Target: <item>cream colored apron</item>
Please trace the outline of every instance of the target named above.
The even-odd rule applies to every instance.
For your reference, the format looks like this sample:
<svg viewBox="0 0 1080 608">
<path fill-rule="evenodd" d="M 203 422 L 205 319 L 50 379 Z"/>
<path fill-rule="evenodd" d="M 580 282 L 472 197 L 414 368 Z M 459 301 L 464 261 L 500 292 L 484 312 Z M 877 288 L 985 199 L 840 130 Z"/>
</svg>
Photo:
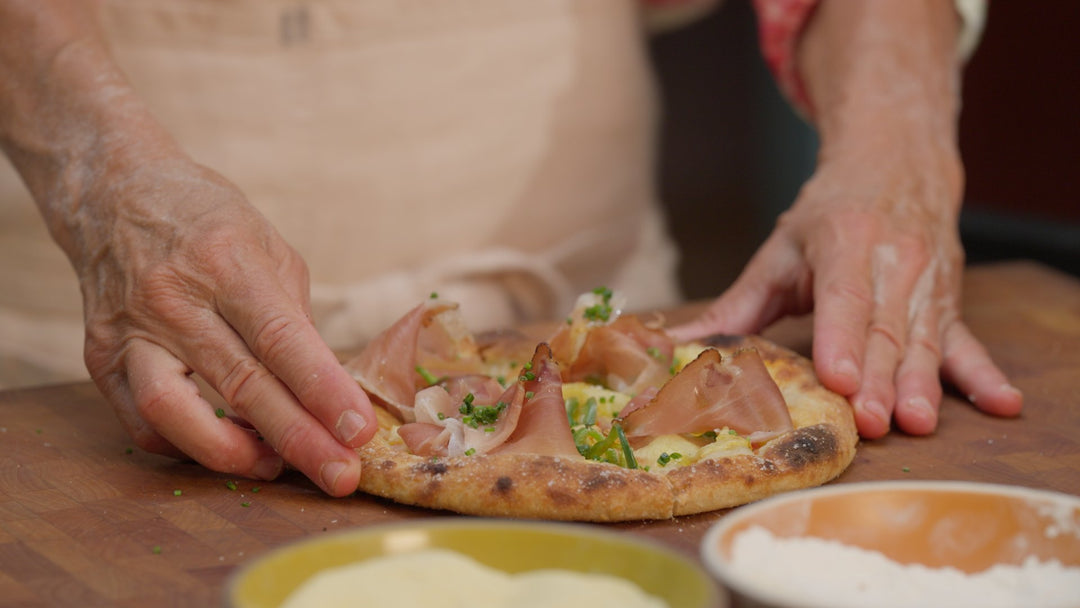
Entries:
<svg viewBox="0 0 1080 608">
<path fill-rule="evenodd" d="M 634 307 L 664 306 L 676 302 L 675 255 L 654 200 L 654 98 L 638 4 L 624 0 L 292 0 L 106 0 L 101 20 L 117 60 L 153 111 L 195 159 L 233 180 L 303 256 L 311 270 L 313 308 L 320 332 L 334 348 L 355 347 L 433 291 L 461 301 L 471 327 L 480 329 L 563 315 L 578 292 L 603 284 L 625 291 Z M 83 378 L 81 302 L 73 271 L 51 240 L 18 178 L 5 163 L 0 173 L 0 386 Z"/>
</svg>

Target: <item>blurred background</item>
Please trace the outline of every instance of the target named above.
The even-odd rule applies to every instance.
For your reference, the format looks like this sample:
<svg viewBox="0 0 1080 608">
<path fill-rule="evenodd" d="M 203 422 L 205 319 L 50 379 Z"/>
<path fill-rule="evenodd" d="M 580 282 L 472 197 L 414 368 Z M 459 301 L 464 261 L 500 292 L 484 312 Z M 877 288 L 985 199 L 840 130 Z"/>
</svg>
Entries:
<svg viewBox="0 0 1080 608">
<path fill-rule="evenodd" d="M 777 89 L 761 57 L 757 41 L 756 21 L 749 0 L 728 0 L 704 20 L 654 37 L 649 48 L 658 74 L 665 114 L 661 137 L 661 196 L 668 206 L 671 228 L 684 250 L 679 276 L 688 298 L 716 296 L 730 284 L 814 169 L 817 140 L 813 130 L 793 113 Z M 1080 38 L 1069 31 L 1080 21 L 1080 1 L 1045 0 L 1035 3 L 991 0 L 983 41 L 965 69 L 960 144 L 967 172 L 967 184 L 960 230 L 970 264 L 1011 259 L 1034 259 L 1080 277 Z"/>
</svg>

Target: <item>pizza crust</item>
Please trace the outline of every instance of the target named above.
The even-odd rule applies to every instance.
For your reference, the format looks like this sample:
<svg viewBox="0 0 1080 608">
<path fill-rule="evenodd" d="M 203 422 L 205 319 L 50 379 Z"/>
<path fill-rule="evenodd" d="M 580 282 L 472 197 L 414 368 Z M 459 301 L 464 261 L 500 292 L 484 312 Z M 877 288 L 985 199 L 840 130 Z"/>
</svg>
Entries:
<svg viewBox="0 0 1080 608">
<path fill-rule="evenodd" d="M 674 501 L 671 485 L 662 477 L 642 470 L 625 469 L 612 464 L 528 454 L 491 454 L 437 458 L 421 457 L 389 444 L 383 430 L 372 441 L 358 450 L 364 462 L 359 490 L 406 504 L 484 516 L 582 521 L 620 521 L 671 518 Z"/>
<path fill-rule="evenodd" d="M 817 379 L 811 362 L 790 350 L 760 338 L 717 337 L 706 342 L 726 354 L 748 346 L 756 348 L 783 393 L 796 428 L 755 449 L 753 454 L 719 455 L 662 471 L 627 469 L 607 463 L 527 454 L 489 454 L 431 459 L 411 454 L 399 443 L 391 441 L 393 417 L 380 415 L 380 431 L 373 440 L 358 450 L 364 465 L 358 490 L 410 505 L 483 516 L 604 522 L 661 519 L 737 506 L 785 491 L 822 485 L 839 475 L 853 460 L 858 436 L 850 406 L 843 397 L 826 389 Z"/>
</svg>

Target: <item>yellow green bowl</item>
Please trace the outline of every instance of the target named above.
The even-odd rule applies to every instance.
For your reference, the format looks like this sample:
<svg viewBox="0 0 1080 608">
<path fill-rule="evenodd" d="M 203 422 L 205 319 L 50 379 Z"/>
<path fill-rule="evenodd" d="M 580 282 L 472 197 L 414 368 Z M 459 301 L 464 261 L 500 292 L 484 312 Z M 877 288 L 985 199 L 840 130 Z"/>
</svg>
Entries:
<svg viewBox="0 0 1080 608">
<path fill-rule="evenodd" d="M 310 577 L 323 570 L 377 557 L 427 549 L 449 549 L 470 557 L 483 564 L 511 573 L 548 568 L 557 568 L 618 576 L 633 582 L 644 591 L 665 600 L 672 608 L 718 608 L 728 605 L 714 581 L 696 562 L 666 547 L 628 533 L 582 524 L 451 518 L 365 527 L 325 535 L 292 543 L 263 555 L 234 573 L 225 590 L 225 605 L 231 608 L 276 608 L 293 591 Z"/>
</svg>

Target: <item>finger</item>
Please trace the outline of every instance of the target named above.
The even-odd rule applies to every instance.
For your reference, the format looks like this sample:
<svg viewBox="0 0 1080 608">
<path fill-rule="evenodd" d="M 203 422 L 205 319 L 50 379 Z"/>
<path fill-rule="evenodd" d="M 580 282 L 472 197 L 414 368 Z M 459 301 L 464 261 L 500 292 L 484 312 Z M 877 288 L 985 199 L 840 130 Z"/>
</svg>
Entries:
<svg viewBox="0 0 1080 608">
<path fill-rule="evenodd" d="M 826 247 L 815 270 L 814 287 L 814 334 L 812 354 L 817 374 L 826 387 L 847 397 L 858 391 L 865 373 L 863 362 L 866 357 L 867 333 L 875 306 L 873 276 L 870 251 L 864 242 L 846 243 L 847 251 L 839 251 L 830 245 Z"/>
<path fill-rule="evenodd" d="M 851 397 L 857 427 L 861 436 L 870 439 L 884 436 L 890 429 L 891 421 L 895 400 L 895 393 L 893 379 L 902 350 L 902 346 L 897 337 L 880 325 L 874 325 L 870 328 L 865 348 L 865 359 L 863 365 L 863 382 L 856 394 Z"/>
<path fill-rule="evenodd" d="M 342 496 L 352 493 L 358 485 L 361 465 L 358 456 L 353 449 L 342 444 L 312 413 L 305 409 L 295 396 L 273 372 L 254 357 L 242 339 L 219 317 L 212 317 L 207 328 L 197 334 L 214 338 L 204 339 L 185 355 L 191 362 L 192 368 L 220 393 L 239 416 L 251 423 L 281 456 L 332 496 Z"/>
<path fill-rule="evenodd" d="M 377 429 L 375 414 L 367 396 L 344 368 L 316 331 L 303 307 L 293 299 L 275 282 L 246 281 L 231 292 L 246 294 L 243 299 L 223 298 L 218 302 L 222 315 L 243 339 L 251 353 L 285 384 L 303 407 L 309 412 L 344 445 L 357 448 L 372 438 Z M 252 308 L 251 302 L 260 302 L 259 306 Z"/>
<path fill-rule="evenodd" d="M 1023 407 L 1023 397 L 1021 392 L 1010 384 L 1004 373 L 994 364 L 986 350 L 962 322 L 956 321 L 946 329 L 943 340 L 944 352 L 943 374 L 947 380 L 959 388 L 978 409 L 994 415 L 1012 417 L 1020 414 Z"/>
<path fill-rule="evenodd" d="M 927 323 L 929 302 L 929 289 L 934 285 L 935 267 L 932 263 L 922 263 L 910 249 L 902 250 L 894 245 L 876 245 L 872 253 L 873 310 L 866 340 L 862 371 L 862 379 L 858 392 L 853 399 L 856 409 L 857 424 L 866 437 L 878 437 L 888 432 L 890 419 L 895 409 L 897 393 L 896 380 L 900 365 L 906 354 L 911 322 Z M 919 325 L 918 334 L 925 334 L 925 325 Z"/>
<path fill-rule="evenodd" d="M 898 427 L 905 432 L 915 435 L 926 435 L 932 433 L 937 425 L 942 392 L 939 373 L 942 357 L 939 344 L 938 315 L 935 308 L 929 306 L 919 312 L 912 327 L 903 359 L 896 373 L 896 404 L 894 418 Z"/>
<path fill-rule="evenodd" d="M 240 428 L 227 419 L 218 416 L 211 405 L 200 394 L 197 385 L 187 376 L 188 368 L 171 354 L 157 345 L 139 340 L 133 342 L 125 356 L 130 402 L 141 418 L 172 445 L 206 467 L 216 471 L 268 480 L 277 477 L 283 468 L 283 459 L 251 433 Z"/>
<path fill-rule="evenodd" d="M 801 312 L 800 305 L 805 306 L 803 294 L 808 292 L 806 276 L 798 253 L 781 237 L 774 235 L 765 242 L 730 288 L 713 302 L 701 316 L 688 323 L 670 328 L 667 332 L 679 341 L 691 341 L 718 334 L 744 335 L 757 333 L 784 315 L 794 312 Z"/>
</svg>

